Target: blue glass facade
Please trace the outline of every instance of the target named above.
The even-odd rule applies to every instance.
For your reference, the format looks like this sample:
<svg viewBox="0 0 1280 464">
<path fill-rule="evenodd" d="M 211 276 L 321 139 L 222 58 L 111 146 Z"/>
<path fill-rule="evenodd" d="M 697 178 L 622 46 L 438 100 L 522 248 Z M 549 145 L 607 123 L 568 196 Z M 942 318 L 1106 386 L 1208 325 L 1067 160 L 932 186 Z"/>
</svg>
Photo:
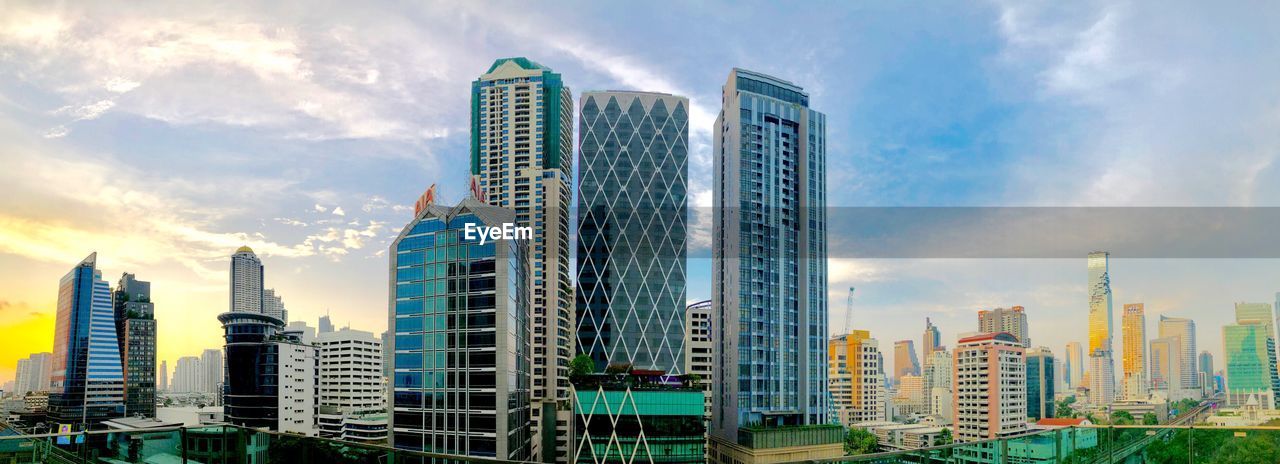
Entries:
<svg viewBox="0 0 1280 464">
<path fill-rule="evenodd" d="M 529 312 L 526 243 L 522 240 L 490 240 L 483 244 L 465 235 L 466 226 L 500 226 L 515 219 L 510 210 L 485 205 L 469 198 L 454 208 L 428 206 L 393 242 L 390 249 L 389 349 L 392 354 L 392 415 L 390 422 L 392 444 L 395 448 L 450 454 L 527 460 L 531 453 Z"/>
<path fill-rule="evenodd" d="M 688 127 L 687 99 L 663 93 L 611 92 L 584 92 L 581 102 L 577 260 L 577 352 L 592 356 L 600 372 L 610 363 L 630 363 L 636 368 L 682 374 L 684 369 L 684 315 L 686 303 L 686 246 Z"/>
<path fill-rule="evenodd" d="M 93 253 L 60 280 L 49 403 L 50 420 L 58 424 L 70 424 L 77 428 L 91 428 L 105 419 L 124 416 L 124 377 L 110 288 L 96 268 L 96 253 Z"/>
<path fill-rule="evenodd" d="M 829 419 L 827 390 L 827 293 L 825 193 L 825 115 L 808 108 L 808 95 L 797 85 L 761 74 L 735 68 L 726 83 L 714 138 L 713 303 L 716 319 L 724 321 L 712 334 L 717 361 L 713 375 L 713 432 L 726 440 L 737 440 L 739 427 L 751 424 L 770 426 L 826 423 Z"/>
<path fill-rule="evenodd" d="M 1054 417 L 1054 402 L 1056 373 L 1055 366 L 1055 359 L 1049 352 L 1042 350 L 1031 350 L 1026 357 L 1027 368 L 1026 372 L 1027 386 L 1027 413 L 1029 420 L 1035 421 L 1041 419 Z"/>
</svg>

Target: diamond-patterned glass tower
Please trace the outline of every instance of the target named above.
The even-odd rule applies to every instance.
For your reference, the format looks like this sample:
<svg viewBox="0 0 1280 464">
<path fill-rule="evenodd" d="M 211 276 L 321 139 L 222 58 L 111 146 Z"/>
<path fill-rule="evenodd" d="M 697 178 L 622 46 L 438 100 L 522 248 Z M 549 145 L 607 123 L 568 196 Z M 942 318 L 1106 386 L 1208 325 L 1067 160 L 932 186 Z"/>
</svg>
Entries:
<svg viewBox="0 0 1280 464">
<path fill-rule="evenodd" d="M 687 188 L 688 98 L 659 93 L 610 91 L 606 92 L 585 92 L 581 98 L 577 276 L 577 318 L 578 352 L 590 355 L 600 369 L 611 363 L 631 363 L 635 368 L 659 370 L 675 374 L 683 372 Z"/>
</svg>

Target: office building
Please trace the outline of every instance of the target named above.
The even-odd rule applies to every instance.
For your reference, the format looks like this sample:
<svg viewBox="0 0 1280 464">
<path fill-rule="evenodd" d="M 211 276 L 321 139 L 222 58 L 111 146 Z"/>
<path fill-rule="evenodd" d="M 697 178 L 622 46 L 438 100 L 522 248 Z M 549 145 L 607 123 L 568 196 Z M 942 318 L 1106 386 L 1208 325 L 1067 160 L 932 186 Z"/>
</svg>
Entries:
<svg viewBox="0 0 1280 464">
<path fill-rule="evenodd" d="M 1182 358 L 1181 338 L 1172 336 L 1154 339 L 1150 343 L 1150 374 L 1151 390 L 1159 392 L 1164 392 L 1167 398 L 1173 401 L 1187 397 L 1183 387 L 1181 371 L 1184 365 Z"/>
<path fill-rule="evenodd" d="M 1028 415 L 1027 400 L 1027 369 L 1025 351 L 1021 340 L 1010 334 L 1001 332 L 976 335 L 958 340 L 954 355 L 955 439 L 958 443 L 1006 437 L 1025 432 Z"/>
<path fill-rule="evenodd" d="M 906 416 L 916 414 L 926 414 L 928 407 L 928 392 L 924 387 L 924 380 L 920 375 L 910 374 L 899 377 L 893 399 L 894 416 Z"/>
<path fill-rule="evenodd" d="M 150 297 L 150 283 L 136 279 L 133 274 L 124 273 L 118 282 L 113 298 L 115 324 L 119 338 L 118 343 L 125 380 L 125 415 L 130 416 L 154 417 L 156 394 L 156 321 L 154 317 L 154 306 Z"/>
<path fill-rule="evenodd" d="M 278 386 L 277 409 L 277 421 L 273 430 L 281 432 L 309 436 L 318 436 L 317 414 L 318 359 L 315 345 L 302 341 L 302 335 L 297 331 L 285 329 L 272 341 L 271 346 L 278 362 L 275 381 Z"/>
<path fill-rule="evenodd" d="M 204 375 L 201 365 L 200 358 L 193 356 L 180 357 L 176 362 L 173 381 L 172 392 L 177 393 L 194 393 L 203 391 L 203 386 L 201 381 Z"/>
<path fill-rule="evenodd" d="M 532 316 L 532 386 L 534 430 L 533 461 L 570 460 L 569 427 L 572 421 L 568 367 L 577 340 L 574 334 L 575 305 L 570 270 L 569 232 L 573 151 L 573 106 L 571 92 L 557 72 L 525 58 L 505 58 L 498 60 L 472 84 L 471 145 L 471 170 L 475 192 L 483 192 L 481 200 L 495 206 L 514 209 L 514 224 L 533 228 L 534 236 L 529 245 L 529 259 L 532 271 L 528 297 Z"/>
<path fill-rule="evenodd" d="M 940 395 L 945 396 L 945 409 L 949 411 L 951 402 L 950 397 L 952 389 L 952 367 L 953 363 L 952 354 L 945 350 L 940 349 L 933 352 L 926 357 L 923 375 L 924 385 L 924 391 L 929 395 Z M 927 413 L 941 415 L 946 418 L 951 418 L 950 414 L 944 414 L 942 410 L 937 407 L 937 401 L 930 401 Z"/>
<path fill-rule="evenodd" d="M 685 329 L 684 347 L 685 351 L 684 364 L 684 373 L 698 376 L 704 391 L 705 420 L 709 423 L 711 412 L 711 388 L 713 349 L 711 334 L 712 329 L 711 320 L 711 314 L 712 308 L 710 300 L 703 300 L 687 306 L 684 319 Z"/>
<path fill-rule="evenodd" d="M 657 370 L 633 370 L 627 379 L 620 379 L 615 375 L 592 374 L 575 382 L 574 462 L 581 464 L 614 463 L 706 463 L 706 427 L 704 419 L 704 396 L 701 386 L 682 384 L 673 376 L 663 375 Z M 632 388 L 642 384 L 644 388 Z"/>
<path fill-rule="evenodd" d="M 532 457 L 531 379 L 527 239 L 497 238 L 480 245 L 478 236 L 468 237 L 464 230 L 482 227 L 498 227 L 516 220 L 513 210 L 486 205 L 471 197 L 452 208 L 421 201 L 414 217 L 390 245 L 391 284 L 388 325 L 394 333 L 389 339 L 393 356 L 391 445 L 399 449 L 524 461 Z"/>
<path fill-rule="evenodd" d="M 247 246 L 242 246 L 232 255 L 230 269 L 230 312 L 240 312 L 263 313 L 264 274 L 263 265 L 252 249 Z"/>
<path fill-rule="evenodd" d="M 1026 350 L 1026 398 L 1027 416 L 1032 421 L 1054 417 L 1055 409 L 1054 397 L 1055 393 L 1055 359 L 1049 349 L 1044 347 L 1039 347 Z"/>
<path fill-rule="evenodd" d="M 1264 405 L 1274 405 L 1276 395 L 1271 379 L 1273 370 L 1269 367 L 1268 342 L 1265 324 L 1252 319 L 1242 323 L 1230 324 L 1223 327 L 1224 358 L 1225 370 L 1225 388 L 1228 406 L 1237 407 L 1245 405 L 1251 397 L 1261 397 Z"/>
<path fill-rule="evenodd" d="M 833 407 L 838 422 L 846 427 L 860 422 L 889 420 L 886 404 L 887 395 L 883 372 L 880 366 L 881 358 L 877 340 L 870 337 L 870 332 L 863 330 L 853 330 L 850 334 L 834 337 L 828 341 L 829 369 L 828 376 Z"/>
<path fill-rule="evenodd" d="M 682 374 L 684 370 L 684 339 L 686 235 L 688 158 L 688 98 L 661 93 L 616 91 L 584 91 L 580 101 L 577 260 L 577 352 L 591 356 L 600 372 L 609 364 L 626 363 L 636 368 Z"/>
<path fill-rule="evenodd" d="M 320 332 L 315 338 L 318 360 L 318 423 L 320 436 L 368 442 L 383 442 L 387 437 L 386 393 L 383 386 L 383 344 L 373 333 L 345 328 L 337 331 Z"/>
<path fill-rule="evenodd" d="M 744 446 L 755 434 L 739 434 L 740 427 L 757 423 L 765 429 L 797 425 L 824 424 L 829 422 L 827 355 L 827 309 L 825 115 L 809 108 L 809 95 L 801 88 L 782 79 L 734 68 L 723 88 L 722 107 L 713 130 L 713 194 L 712 271 L 714 320 L 724 325 L 713 333 L 717 361 L 714 366 L 712 428 L 713 441 Z"/>
<path fill-rule="evenodd" d="M 48 412 L 49 421 L 58 424 L 70 424 L 73 430 L 85 430 L 94 428 L 106 420 L 124 416 L 124 394 L 125 382 L 110 289 L 96 265 L 96 253 L 92 253 L 61 279 L 58 293 Z"/>
<path fill-rule="evenodd" d="M 1199 389 L 1196 363 L 1198 351 L 1196 345 L 1196 329 L 1194 321 L 1184 318 L 1169 317 L 1161 315 L 1158 324 L 1158 333 L 1161 338 L 1172 337 L 1178 338 L 1181 349 L 1180 358 L 1180 388 L 1190 391 Z M 1264 333 L 1270 322 L 1264 322 Z"/>
<path fill-rule="evenodd" d="M 318 321 L 318 326 L 317 333 L 322 334 L 336 331 L 332 323 L 330 316 L 327 314 L 320 317 Z"/>
<path fill-rule="evenodd" d="M 262 313 L 288 323 L 287 311 L 281 297 L 276 292 L 274 289 L 263 289 L 262 294 Z"/>
<path fill-rule="evenodd" d="M 912 340 L 900 340 L 895 342 L 895 363 L 894 374 L 895 378 L 900 378 L 907 375 L 920 375 L 920 365 L 916 356 Z"/>
<path fill-rule="evenodd" d="M 223 355 L 221 350 L 217 349 L 207 349 L 202 352 L 200 359 L 200 385 L 198 391 L 219 394 L 221 385 L 223 381 Z"/>
<path fill-rule="evenodd" d="M 941 335 L 939 330 L 936 326 L 932 324 L 930 319 L 926 317 L 926 327 L 923 336 L 923 342 L 921 355 L 926 361 L 933 352 L 944 348 L 941 342 Z"/>
<path fill-rule="evenodd" d="M 1280 372 L 1277 372 L 1276 333 L 1271 305 L 1267 303 L 1252 303 L 1240 302 L 1235 304 L 1235 315 L 1237 324 L 1256 323 L 1262 324 L 1262 335 L 1266 337 L 1267 369 L 1270 375 L 1272 386 L 1272 391 L 1280 392 Z M 1269 407 L 1280 408 L 1280 404 L 1273 404 Z M 1280 402 L 1280 397 L 1276 397 L 1276 401 Z"/>
<path fill-rule="evenodd" d="M 1123 397 L 1127 399 L 1146 398 L 1148 385 L 1146 374 L 1147 370 L 1146 361 L 1146 338 L 1144 305 L 1140 303 L 1124 305 L 1122 320 L 1122 343 L 1123 347 L 1122 368 L 1122 387 Z"/>
<path fill-rule="evenodd" d="M 1109 273 L 1109 253 L 1099 251 L 1090 253 L 1087 258 L 1089 299 L 1088 349 L 1089 365 L 1088 376 L 1089 402 L 1097 407 L 1107 405 L 1115 401 L 1115 378 L 1112 343 L 1113 304 Z"/>
<path fill-rule="evenodd" d="M 11 392 L 16 396 L 22 396 L 29 392 L 49 391 L 52 362 L 52 353 L 34 353 L 23 359 L 19 359 L 16 366 L 14 386 Z"/>
<path fill-rule="evenodd" d="M 996 308 L 992 310 L 983 310 L 978 313 L 979 318 L 978 333 L 992 333 L 1005 332 L 1017 337 L 1024 347 L 1030 347 L 1029 328 L 1024 306 L 1014 306 L 1010 308 Z"/>
<path fill-rule="evenodd" d="M 1065 349 L 1064 375 L 1066 385 L 1071 389 L 1083 386 L 1083 375 L 1085 364 L 1081 345 L 1077 342 L 1068 342 Z"/>
<path fill-rule="evenodd" d="M 1214 371 L 1213 358 L 1212 354 L 1207 351 L 1201 351 L 1198 360 L 1198 367 L 1200 374 L 1199 378 L 1202 382 L 1202 389 L 1207 389 L 1207 394 L 1216 390 L 1213 380 L 1215 375 Z"/>
</svg>

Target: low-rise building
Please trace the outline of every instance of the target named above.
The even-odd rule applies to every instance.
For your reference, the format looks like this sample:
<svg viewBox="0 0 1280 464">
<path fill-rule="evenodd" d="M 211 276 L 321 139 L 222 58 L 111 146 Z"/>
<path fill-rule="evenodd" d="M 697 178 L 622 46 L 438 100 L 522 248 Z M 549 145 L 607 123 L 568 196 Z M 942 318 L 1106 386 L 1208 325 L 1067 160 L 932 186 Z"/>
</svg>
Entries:
<svg viewBox="0 0 1280 464">
<path fill-rule="evenodd" d="M 737 443 L 726 440 L 716 435 L 711 436 L 708 462 L 714 464 L 775 464 L 839 458 L 844 456 L 843 446 L 845 434 L 843 427 L 835 424 L 764 428 L 740 428 Z"/>
<path fill-rule="evenodd" d="M 659 371 L 634 370 L 629 374 L 597 374 L 574 380 L 574 407 L 575 424 L 572 446 L 575 462 L 585 464 L 608 462 L 647 463 L 700 463 L 706 461 L 706 423 L 704 419 L 704 392 L 701 383 L 686 385 L 676 376 L 668 376 Z"/>
<path fill-rule="evenodd" d="M 1116 401 L 1111 404 L 1109 412 L 1111 414 L 1121 411 L 1127 412 L 1134 418 L 1137 423 L 1141 424 L 1143 417 L 1149 413 L 1154 414 L 1159 423 L 1165 423 L 1169 418 L 1169 403 L 1157 397 L 1148 399 Z"/>
</svg>

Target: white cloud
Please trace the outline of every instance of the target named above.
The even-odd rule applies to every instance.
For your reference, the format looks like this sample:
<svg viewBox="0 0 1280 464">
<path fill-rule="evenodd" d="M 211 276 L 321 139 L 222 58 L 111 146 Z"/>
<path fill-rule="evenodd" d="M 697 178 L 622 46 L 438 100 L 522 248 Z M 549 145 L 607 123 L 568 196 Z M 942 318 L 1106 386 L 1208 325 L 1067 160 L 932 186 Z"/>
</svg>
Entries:
<svg viewBox="0 0 1280 464">
<path fill-rule="evenodd" d="M 332 214 L 338 216 L 345 216 L 345 211 L 340 207 L 336 207 L 332 210 Z"/>
</svg>

